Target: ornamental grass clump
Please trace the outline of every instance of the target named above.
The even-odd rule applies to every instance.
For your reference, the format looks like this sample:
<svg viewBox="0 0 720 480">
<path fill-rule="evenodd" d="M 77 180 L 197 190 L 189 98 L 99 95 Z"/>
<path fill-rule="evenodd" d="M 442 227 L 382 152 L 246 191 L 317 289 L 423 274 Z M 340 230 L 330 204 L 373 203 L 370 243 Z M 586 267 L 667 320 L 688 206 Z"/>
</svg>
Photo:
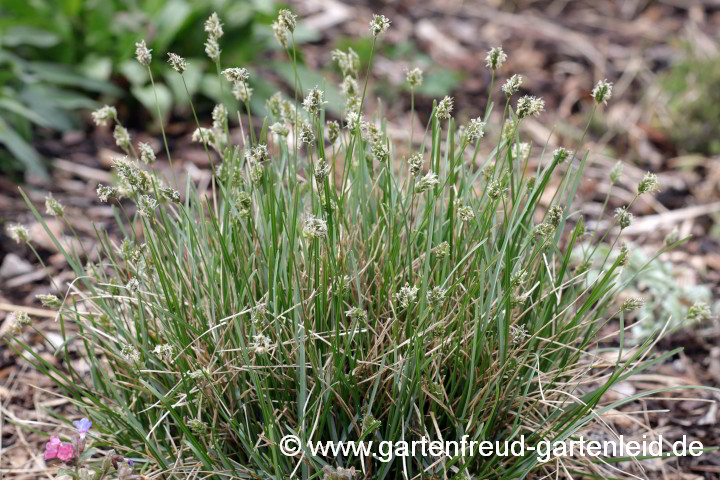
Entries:
<svg viewBox="0 0 720 480">
<path fill-rule="evenodd" d="M 221 65 L 222 21 L 214 14 L 206 24 L 208 54 L 216 64 L 223 89 L 239 96 L 248 116 L 219 105 L 211 118 L 198 122 L 194 140 L 202 144 L 213 164 L 212 192 L 200 192 L 190 180 L 181 190 L 156 172 L 147 147 L 136 147 L 112 107 L 103 107 L 92 118 L 116 124 L 118 144 L 125 153 L 115 161 L 116 185 L 98 187 L 99 200 L 114 205 L 125 239 L 112 238 L 99 228 L 100 259 L 84 266 L 86 258 L 64 251 L 77 277 L 64 297 L 53 301 L 65 339 L 55 352 L 63 369 L 35 354 L 20 332 L 12 339 L 91 421 L 108 447 L 137 460 L 135 470 L 156 478 L 428 478 L 511 479 L 568 472 L 615 475 L 614 465 L 586 458 L 563 458 L 542 462 L 532 453 L 522 456 L 398 456 L 386 463 L 375 457 L 313 454 L 308 442 L 453 440 L 504 441 L 524 436 L 528 445 L 575 437 L 590 425 L 606 429 L 597 417 L 623 403 L 603 404 L 606 390 L 659 359 L 646 355 L 649 343 L 623 355 L 622 335 L 615 344 L 599 330 L 629 310 L 618 298 L 625 285 L 617 280 L 623 262 L 597 259 L 589 248 L 581 253 L 584 262 L 595 261 L 600 273 L 592 280 L 570 258 L 585 240 L 583 216 L 572 200 L 588 159 L 572 144 L 553 153 L 521 148 L 523 118 L 543 113 L 544 101 L 530 96 L 515 98 L 522 81 L 514 75 L 502 90 L 490 88 L 488 108 L 459 132 L 450 95 L 436 103 L 423 136 L 396 143 L 385 132 L 385 119 L 364 111 L 368 79 L 361 77 L 355 52 L 332 52 L 342 71 L 346 97 L 343 118 L 329 119 L 320 87 L 275 94 L 268 102 L 269 118 L 254 124 L 247 102 L 250 73 L 243 67 Z M 284 9 L 272 28 L 292 63 L 296 57 L 295 15 Z M 373 52 L 392 23 L 381 15 L 369 22 Z M 497 47 L 486 59 L 495 79 L 508 55 Z M 288 457 L 279 447 L 286 434 L 300 438 L 300 449 Z M 148 44 L 138 42 L 138 59 L 146 68 L 153 61 Z M 232 142 L 229 120 L 243 119 L 241 142 Z M 597 109 L 611 96 L 607 81 L 594 93 Z M 490 122 L 494 97 L 504 101 L 500 122 Z M 597 355 L 599 346 L 620 349 L 616 362 Z M 170 62 L 182 77 L 183 59 L 171 54 Z M 423 81 L 418 69 L 408 76 L 411 87 Z M 90 374 L 76 360 L 77 351 L 85 357 Z M 14 238 L 32 243 L 18 226 Z M 552 181 L 558 187 L 554 196 L 544 194 Z M 531 172 L 530 156 L 540 160 Z"/>
</svg>

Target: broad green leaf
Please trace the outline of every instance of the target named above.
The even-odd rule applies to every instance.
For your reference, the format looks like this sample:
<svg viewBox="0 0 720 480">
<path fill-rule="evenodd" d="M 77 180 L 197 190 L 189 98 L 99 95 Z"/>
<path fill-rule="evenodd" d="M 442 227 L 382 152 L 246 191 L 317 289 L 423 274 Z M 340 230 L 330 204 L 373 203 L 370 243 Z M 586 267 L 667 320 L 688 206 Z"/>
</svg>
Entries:
<svg viewBox="0 0 720 480">
<path fill-rule="evenodd" d="M 159 105 L 162 121 L 166 121 L 172 106 L 172 96 L 170 90 L 164 84 L 156 83 L 154 89 L 152 85 L 148 85 L 141 87 L 134 87 L 130 90 L 135 97 L 149 112 L 155 116 Z"/>
<path fill-rule="evenodd" d="M 23 163 L 30 172 L 43 178 L 47 178 L 47 173 L 42 161 L 37 151 L 8 125 L 2 117 L 0 117 L 0 143 L 4 145 L 16 159 Z"/>
<path fill-rule="evenodd" d="M 0 43 L 8 47 L 15 47 L 23 45 L 27 45 L 36 47 L 47 48 L 57 45 L 60 40 L 57 34 L 50 31 L 43 29 L 25 25 L 18 25 L 8 29 L 3 35 Z"/>
</svg>

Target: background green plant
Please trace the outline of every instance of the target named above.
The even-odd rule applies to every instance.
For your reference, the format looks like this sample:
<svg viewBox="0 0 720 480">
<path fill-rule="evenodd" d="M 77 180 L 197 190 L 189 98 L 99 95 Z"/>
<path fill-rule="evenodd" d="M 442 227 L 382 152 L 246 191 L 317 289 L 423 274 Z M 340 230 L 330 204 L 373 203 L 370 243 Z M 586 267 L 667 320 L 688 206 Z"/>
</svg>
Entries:
<svg viewBox="0 0 720 480">
<path fill-rule="evenodd" d="M 105 103 L 114 103 L 121 99 L 128 110 L 148 110 L 150 118 L 155 118 L 155 94 L 150 87 L 148 74 L 132 60 L 134 43 L 141 38 L 151 38 L 155 55 L 163 58 L 169 50 L 188 57 L 187 86 L 192 93 L 218 100 L 219 88 L 213 66 L 204 56 L 202 32 L 191 28 L 215 10 L 223 16 L 227 33 L 224 56 L 235 62 L 246 64 L 252 61 L 257 53 L 272 48 L 269 23 L 276 8 L 272 1 L 155 0 L 38 0 L 32 2 L 10 1 L 0 3 L 0 147 L 0 171 L 10 172 L 27 169 L 42 176 L 45 171 L 42 158 L 33 147 L 33 137 L 39 129 L 60 132 L 84 128 L 85 123 L 78 113 Z M 156 62 L 153 66 L 160 109 L 165 119 L 173 112 L 189 117 L 185 90 L 164 62 Z"/>
<path fill-rule="evenodd" d="M 662 121 L 674 142 L 683 152 L 710 155 L 720 155 L 720 127 L 718 123 L 720 116 L 720 58 L 716 55 L 709 58 L 701 57 L 689 52 L 687 57 L 680 60 L 661 78 L 660 85 L 669 98 L 667 104 L 669 118 L 663 118 Z"/>
</svg>

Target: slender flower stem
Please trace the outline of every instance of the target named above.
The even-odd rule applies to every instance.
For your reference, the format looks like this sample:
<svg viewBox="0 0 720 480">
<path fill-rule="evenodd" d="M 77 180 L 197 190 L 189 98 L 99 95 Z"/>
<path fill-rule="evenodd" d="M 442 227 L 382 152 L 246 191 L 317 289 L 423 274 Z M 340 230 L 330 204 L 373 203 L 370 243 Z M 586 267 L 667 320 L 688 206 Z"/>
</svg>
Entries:
<svg viewBox="0 0 720 480">
<path fill-rule="evenodd" d="M 152 72 L 149 66 L 146 67 L 148 71 L 155 98 L 156 104 L 157 113 L 165 148 L 166 154 L 171 167 L 172 167 L 172 160 L 167 139 L 164 127 L 164 124 L 161 112 L 156 89 Z"/>
</svg>

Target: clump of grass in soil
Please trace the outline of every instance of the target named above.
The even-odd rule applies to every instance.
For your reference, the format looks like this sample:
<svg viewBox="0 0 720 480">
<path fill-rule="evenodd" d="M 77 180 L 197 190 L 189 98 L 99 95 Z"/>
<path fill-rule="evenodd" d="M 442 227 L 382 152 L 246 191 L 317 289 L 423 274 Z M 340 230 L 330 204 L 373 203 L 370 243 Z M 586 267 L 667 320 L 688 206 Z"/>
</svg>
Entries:
<svg viewBox="0 0 720 480">
<path fill-rule="evenodd" d="M 225 95 L 234 94 L 246 108 L 234 113 L 221 104 L 213 112 L 212 125 L 199 123 L 194 139 L 202 143 L 213 163 L 212 196 L 206 197 L 189 181 L 182 194 L 169 187 L 151 167 L 156 155 L 145 145 L 135 146 L 111 107 L 94 114 L 99 122 L 115 122 L 117 142 L 128 156 L 115 161 L 118 185 L 98 187 L 100 199 L 116 204 L 117 220 L 126 236 L 119 245 L 98 230 L 103 261 L 85 267 L 77 253 L 64 252 L 77 277 L 64 299 L 52 299 L 65 338 L 54 354 L 64 360 L 64 371 L 35 354 L 19 333 L 13 347 L 26 350 L 37 368 L 53 378 L 72 402 L 86 412 L 102 435 L 95 437 L 96 448 L 116 448 L 158 478 L 306 478 L 352 476 L 352 468 L 368 478 L 448 478 L 507 479 L 568 473 L 617 474 L 612 465 L 578 457 L 540 463 L 536 457 L 406 457 L 383 463 L 370 458 L 313 456 L 308 449 L 294 457 L 283 456 L 278 444 L 283 435 L 294 434 L 304 441 L 460 439 L 465 435 L 474 441 L 526 438 L 528 445 L 573 437 L 616 404 L 601 405 L 603 394 L 616 383 L 668 356 L 648 357 L 649 342 L 623 355 L 624 306 L 615 300 L 624 287 L 618 280 L 625 256 L 598 258 L 592 246 L 582 248 L 578 266 L 569 260 L 586 238 L 582 214 L 572 204 L 587 158 L 565 149 L 538 152 L 542 160 L 535 172 L 529 169 L 530 148 L 520 135 L 523 118 L 543 112 L 543 100 L 517 94 L 523 79 L 513 75 L 500 93 L 492 91 L 506 53 L 493 48 L 486 61 L 493 74 L 487 111 L 464 127 L 454 123 L 452 97 L 437 102 L 425 132 L 414 132 L 409 157 L 400 159 L 380 116 L 362 116 L 368 81 L 353 50 L 332 52 L 344 76 L 345 120 L 325 120 L 324 92 L 295 80 L 294 99 L 277 94 L 268 101 L 269 116 L 260 130 L 253 127 L 247 69 L 221 67 L 222 24 L 215 15 L 206 23 L 208 55 L 216 62 Z M 283 10 L 272 28 L 295 68 L 294 15 Z M 503 119 L 489 156 L 479 154 L 496 96 L 503 98 Z M 617 361 L 600 355 L 610 339 L 597 337 L 602 327 L 620 318 Z M 374 52 L 390 22 L 378 15 L 370 22 Z M 610 99 L 612 85 L 603 80 L 593 92 L 594 111 Z M 77 371 L 69 352 L 79 348 L 88 358 L 90 376 Z M 553 177 L 562 179 L 550 205 L 543 209 L 538 205 Z M 243 142 L 234 145 L 229 135 L 229 119 L 242 121 Z M 139 61 L 149 69 L 153 55 L 144 42 L 137 44 Z M 409 75 L 412 91 L 423 79 L 417 69 Z M 173 54 L 170 64 L 183 76 L 183 60 Z M 624 225 L 632 219 L 620 211 L 617 219 Z M 597 274 L 587 279 L 590 262 Z"/>
</svg>

